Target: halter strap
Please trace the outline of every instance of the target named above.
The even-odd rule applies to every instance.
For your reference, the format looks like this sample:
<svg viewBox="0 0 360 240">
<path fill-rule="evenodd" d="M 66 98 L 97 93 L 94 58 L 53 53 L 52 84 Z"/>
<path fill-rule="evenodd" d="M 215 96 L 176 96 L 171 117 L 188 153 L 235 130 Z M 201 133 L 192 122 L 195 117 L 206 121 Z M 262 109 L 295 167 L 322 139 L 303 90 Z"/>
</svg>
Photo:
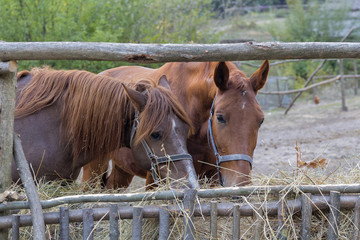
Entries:
<svg viewBox="0 0 360 240">
<path fill-rule="evenodd" d="M 216 97 L 216 95 L 215 95 L 210 111 L 210 115 L 208 120 L 208 124 L 207 135 L 209 145 L 212 149 L 216 157 L 216 161 L 218 173 L 219 183 L 220 181 L 221 186 L 223 186 L 223 181 L 220 169 L 220 165 L 222 162 L 235 161 L 241 161 L 239 160 L 247 161 L 250 163 L 250 167 L 252 168 L 253 162 L 252 158 L 248 155 L 244 154 L 235 154 L 225 155 L 221 156 L 218 151 L 215 142 L 213 135 L 212 126 L 212 117 L 214 113 L 214 105 Z"/>
<path fill-rule="evenodd" d="M 157 167 L 160 164 L 167 163 L 184 160 L 192 160 L 192 156 L 191 155 L 186 153 L 178 154 L 168 155 L 161 157 L 156 156 L 151 149 L 147 143 L 144 139 L 143 140 L 142 138 L 141 143 L 151 163 L 151 173 L 154 180 L 158 180 Z M 130 141 L 130 143 L 132 143 L 137 130 L 138 129 L 139 121 L 138 119 L 139 113 L 137 109 L 135 109 L 134 119 L 134 123 L 132 127 Z"/>
</svg>

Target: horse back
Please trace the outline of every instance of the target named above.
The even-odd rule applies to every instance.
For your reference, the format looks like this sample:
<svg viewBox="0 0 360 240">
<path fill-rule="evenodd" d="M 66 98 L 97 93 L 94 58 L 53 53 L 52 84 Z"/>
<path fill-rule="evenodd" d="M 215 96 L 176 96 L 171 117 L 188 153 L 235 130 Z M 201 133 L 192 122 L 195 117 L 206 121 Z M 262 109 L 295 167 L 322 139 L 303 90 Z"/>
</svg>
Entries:
<svg viewBox="0 0 360 240">
<path fill-rule="evenodd" d="M 114 69 L 109 69 L 99 73 L 99 75 L 102 75 L 115 78 L 120 79 L 124 82 L 134 83 L 140 80 L 149 80 L 153 82 L 157 82 L 158 79 L 156 79 L 157 73 L 156 69 L 152 69 L 138 66 L 121 66 L 123 67 L 112 68 Z"/>
</svg>

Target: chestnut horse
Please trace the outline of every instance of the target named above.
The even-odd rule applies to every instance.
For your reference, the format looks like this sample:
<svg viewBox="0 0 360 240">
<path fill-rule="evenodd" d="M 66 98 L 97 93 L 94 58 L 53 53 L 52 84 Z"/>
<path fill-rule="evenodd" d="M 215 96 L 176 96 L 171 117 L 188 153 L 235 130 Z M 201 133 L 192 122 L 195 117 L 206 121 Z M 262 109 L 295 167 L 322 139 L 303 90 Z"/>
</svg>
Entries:
<svg viewBox="0 0 360 240">
<path fill-rule="evenodd" d="M 18 78 L 17 104 L 15 112 L 15 132 L 20 135 L 26 158 L 31 165 L 37 178 L 43 177 L 47 180 L 76 178 L 82 166 L 93 161 L 101 162 L 109 159 L 109 154 L 122 147 L 132 150 L 131 156 L 139 169 L 148 171 L 152 170 L 164 178 L 169 170 L 174 179 L 186 178 L 191 187 L 198 187 L 197 179 L 191 157 L 188 153 L 186 146 L 186 137 L 191 121 L 170 90 L 166 77 L 162 76 L 157 87 L 154 83 L 144 80 L 126 84 L 116 79 L 79 70 L 63 71 L 48 69 L 35 69 L 30 72 L 19 73 Z M 15 182 L 19 176 L 13 163 L 12 174 Z M 164 169 L 165 164 L 169 169 Z"/>
<path fill-rule="evenodd" d="M 209 177 L 217 175 L 221 185 L 226 186 L 245 185 L 250 183 L 250 176 L 253 163 L 253 155 L 257 142 L 258 131 L 264 120 L 264 115 L 256 99 L 257 92 L 265 86 L 269 70 L 269 64 L 266 59 L 255 73 L 249 78 L 231 62 L 201 62 L 179 63 L 168 63 L 157 69 L 152 69 L 134 66 L 127 66 L 110 69 L 99 74 L 124 79 L 130 82 L 140 78 L 155 81 L 164 73 L 168 78 L 171 89 L 182 104 L 193 123 L 195 131 L 188 139 L 187 145 L 190 153 L 193 157 L 195 169 L 198 174 Z"/>
</svg>

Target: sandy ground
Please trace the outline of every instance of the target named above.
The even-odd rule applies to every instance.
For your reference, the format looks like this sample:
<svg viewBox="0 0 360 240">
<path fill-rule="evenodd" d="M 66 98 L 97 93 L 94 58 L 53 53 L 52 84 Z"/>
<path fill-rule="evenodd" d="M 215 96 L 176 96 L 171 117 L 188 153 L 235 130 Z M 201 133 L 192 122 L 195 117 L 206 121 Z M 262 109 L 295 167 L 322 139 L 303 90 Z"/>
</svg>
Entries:
<svg viewBox="0 0 360 240">
<path fill-rule="evenodd" d="M 285 109 L 278 109 L 271 111 L 265 111 L 265 121 L 259 132 L 257 147 L 254 156 L 254 164 L 253 173 L 271 174 L 279 170 L 289 170 L 296 166 L 296 153 L 295 146 L 297 141 L 302 153 L 302 160 L 306 161 L 310 161 L 319 156 L 326 159 L 328 163 L 326 170 L 331 171 L 339 167 L 347 167 L 360 162 L 360 96 L 348 98 L 346 104 L 348 108 L 347 112 L 341 111 L 341 101 L 326 101 L 316 105 L 311 101 L 298 101 L 286 116 L 284 113 Z"/>
</svg>

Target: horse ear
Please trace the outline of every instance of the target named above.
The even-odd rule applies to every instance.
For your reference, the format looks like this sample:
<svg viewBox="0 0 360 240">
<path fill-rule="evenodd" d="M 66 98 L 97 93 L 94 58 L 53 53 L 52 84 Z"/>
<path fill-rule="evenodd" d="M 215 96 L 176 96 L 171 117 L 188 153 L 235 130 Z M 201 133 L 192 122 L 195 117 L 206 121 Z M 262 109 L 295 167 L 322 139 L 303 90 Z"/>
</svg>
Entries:
<svg viewBox="0 0 360 240">
<path fill-rule="evenodd" d="M 168 89 L 170 90 L 170 86 L 168 81 L 166 77 L 166 75 L 162 75 L 159 80 L 159 81 L 158 85 Z"/>
<path fill-rule="evenodd" d="M 141 93 L 137 91 L 127 87 L 122 83 L 122 85 L 124 88 L 126 94 L 129 98 L 133 104 L 136 109 L 140 112 L 144 109 L 147 101 L 146 96 Z"/>
<path fill-rule="evenodd" d="M 255 92 L 256 93 L 262 88 L 263 88 L 267 80 L 269 69 L 269 64 L 268 60 L 265 60 L 257 71 L 250 77 L 250 81 L 252 85 Z"/>
<path fill-rule="evenodd" d="M 225 62 L 218 62 L 220 63 L 216 66 L 214 74 L 214 81 L 216 85 L 219 89 L 223 91 L 227 89 L 228 87 L 229 74 L 229 70 Z"/>
</svg>

